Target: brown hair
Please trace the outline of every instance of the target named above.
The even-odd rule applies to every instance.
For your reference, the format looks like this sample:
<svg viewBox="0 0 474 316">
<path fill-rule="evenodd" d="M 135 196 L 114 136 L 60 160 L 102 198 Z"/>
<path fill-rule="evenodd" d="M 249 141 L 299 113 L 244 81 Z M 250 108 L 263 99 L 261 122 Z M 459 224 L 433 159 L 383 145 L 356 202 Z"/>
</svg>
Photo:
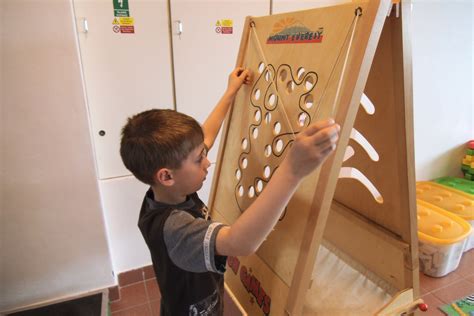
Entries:
<svg viewBox="0 0 474 316">
<path fill-rule="evenodd" d="M 129 118 L 122 130 L 122 136 L 120 150 L 122 160 L 127 169 L 130 170 L 137 179 L 147 184 L 151 185 L 155 184 L 154 174 L 161 168 L 166 168 L 175 169 L 180 168 L 182 161 L 185 160 L 189 153 L 202 143 L 204 138 L 202 129 L 198 122 L 193 118 L 189 116 L 173 110 L 163 109 L 154 109 L 139 113 Z"/>
</svg>

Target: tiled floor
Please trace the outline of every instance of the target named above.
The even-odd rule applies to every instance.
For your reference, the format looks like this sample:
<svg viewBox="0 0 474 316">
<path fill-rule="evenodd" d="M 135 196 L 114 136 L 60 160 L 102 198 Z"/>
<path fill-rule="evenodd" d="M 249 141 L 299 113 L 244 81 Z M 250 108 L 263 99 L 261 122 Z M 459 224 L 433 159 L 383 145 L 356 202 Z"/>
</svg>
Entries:
<svg viewBox="0 0 474 316">
<path fill-rule="evenodd" d="M 422 297 L 429 306 L 428 312 L 423 314 L 427 316 L 436 315 L 445 315 L 437 307 L 450 303 L 458 299 L 471 294 L 474 294 L 474 248 L 464 254 L 459 266 L 455 271 L 442 278 L 433 278 L 420 274 L 420 284 Z"/>
<path fill-rule="evenodd" d="M 142 269 L 133 270 L 119 275 L 119 286 L 109 289 L 110 305 L 112 316 L 158 316 L 161 296 L 158 288 L 152 267 L 149 266 Z M 438 315 L 444 315 L 437 307 L 453 302 L 455 300 L 474 293 L 474 249 L 465 253 L 457 270 L 442 278 L 433 278 L 420 274 L 420 281 L 422 297 L 429 306 L 428 312 L 422 314 L 425 316 Z M 235 316 L 240 314 L 235 306 L 227 296 L 225 302 L 226 309 L 225 316 Z"/>
</svg>

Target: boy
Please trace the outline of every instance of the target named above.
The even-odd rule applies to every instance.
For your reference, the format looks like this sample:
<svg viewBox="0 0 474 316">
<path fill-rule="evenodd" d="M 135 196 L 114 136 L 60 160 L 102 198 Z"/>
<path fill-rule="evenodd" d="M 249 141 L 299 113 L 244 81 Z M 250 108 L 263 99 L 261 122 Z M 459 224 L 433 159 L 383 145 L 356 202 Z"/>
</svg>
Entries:
<svg viewBox="0 0 474 316">
<path fill-rule="evenodd" d="M 226 92 L 201 128 L 192 117 L 170 110 L 153 110 L 142 112 L 130 118 L 122 131 L 121 154 L 125 166 L 141 181 L 151 186 L 145 196 L 140 213 L 138 225 L 151 252 L 153 265 L 162 296 L 161 305 L 161 315 L 223 315 L 223 277 L 227 256 L 244 256 L 255 252 L 273 228 L 302 178 L 322 163 L 335 148 L 340 127 L 331 120 L 316 122 L 298 134 L 287 154 L 263 192 L 247 210 L 230 226 L 210 221 L 207 209 L 196 193 L 201 187 L 210 164 L 207 158 L 207 152 L 212 146 L 226 114 L 242 84 L 250 82 L 250 72 L 237 67 L 231 74 Z"/>
</svg>

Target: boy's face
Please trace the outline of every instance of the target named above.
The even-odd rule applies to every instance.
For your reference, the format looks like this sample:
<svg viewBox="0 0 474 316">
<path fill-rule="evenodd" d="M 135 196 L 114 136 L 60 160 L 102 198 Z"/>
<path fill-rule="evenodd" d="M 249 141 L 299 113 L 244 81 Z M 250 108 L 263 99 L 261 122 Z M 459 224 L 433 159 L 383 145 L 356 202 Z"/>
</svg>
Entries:
<svg viewBox="0 0 474 316">
<path fill-rule="evenodd" d="M 175 185 L 178 190 L 183 194 L 188 195 L 193 193 L 199 190 L 202 186 L 203 182 L 206 178 L 210 164 L 209 160 L 207 158 L 207 151 L 203 143 L 194 149 L 187 157 L 182 163 L 180 168 L 173 170 L 173 177 L 175 181 Z"/>
</svg>

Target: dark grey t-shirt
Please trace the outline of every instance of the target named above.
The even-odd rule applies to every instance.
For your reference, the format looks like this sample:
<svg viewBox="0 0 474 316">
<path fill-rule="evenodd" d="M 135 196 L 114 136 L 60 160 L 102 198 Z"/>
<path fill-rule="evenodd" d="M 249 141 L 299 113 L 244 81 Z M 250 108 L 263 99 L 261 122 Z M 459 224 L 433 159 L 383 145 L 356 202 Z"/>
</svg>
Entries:
<svg viewBox="0 0 474 316">
<path fill-rule="evenodd" d="M 216 268 L 215 255 L 215 248 L 217 232 L 222 228 L 223 224 L 206 220 L 202 218 L 195 218 L 186 211 L 178 210 L 173 210 L 165 223 L 163 232 L 165 244 L 169 255 L 173 263 L 180 268 L 187 271 L 198 273 L 209 271 L 219 273 L 223 273 L 222 269 Z"/>
</svg>

